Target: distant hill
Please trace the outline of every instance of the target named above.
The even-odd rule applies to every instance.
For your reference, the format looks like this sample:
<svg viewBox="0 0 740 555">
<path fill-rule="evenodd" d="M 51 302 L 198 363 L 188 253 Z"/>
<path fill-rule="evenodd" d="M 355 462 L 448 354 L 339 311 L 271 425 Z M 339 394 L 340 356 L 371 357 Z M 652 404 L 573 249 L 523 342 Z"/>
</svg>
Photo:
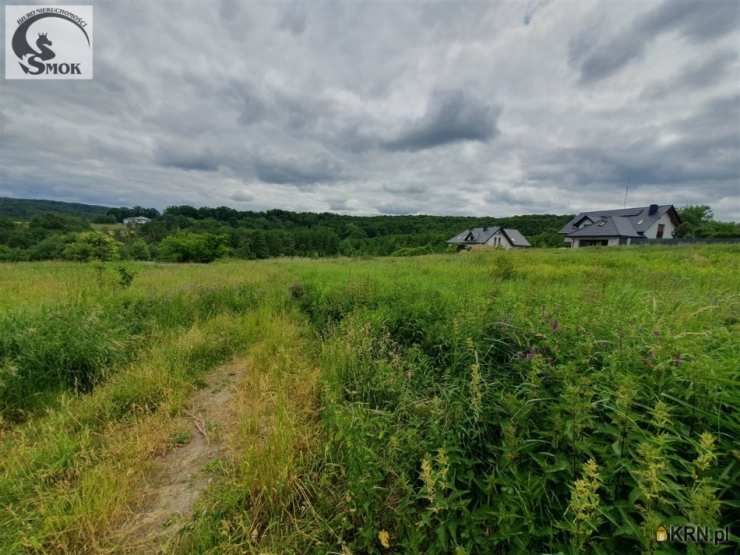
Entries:
<svg viewBox="0 0 740 555">
<path fill-rule="evenodd" d="M 24 199 L 0 197 L 0 218 L 8 218 L 16 220 L 29 220 L 35 216 L 46 213 L 50 213 L 70 215 L 91 219 L 96 217 L 105 216 L 110 208 L 105 206 L 36 199 Z"/>
</svg>

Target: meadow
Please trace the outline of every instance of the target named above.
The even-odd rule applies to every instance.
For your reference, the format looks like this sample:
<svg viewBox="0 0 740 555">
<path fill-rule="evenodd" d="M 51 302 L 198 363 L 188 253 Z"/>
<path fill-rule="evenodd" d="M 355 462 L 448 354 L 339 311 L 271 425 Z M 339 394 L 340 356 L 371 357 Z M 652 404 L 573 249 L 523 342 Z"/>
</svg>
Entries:
<svg viewBox="0 0 740 555">
<path fill-rule="evenodd" d="M 738 545 L 688 546 L 656 542 L 657 527 L 691 523 L 719 529 L 739 523 L 740 247 L 732 245 L 695 246 L 464 253 L 400 258 L 224 260 L 205 265 L 140 262 L 72 263 L 0 263 L 0 553 L 117 553 L 131 547 L 125 524 L 157 489 L 153 468 L 192 440 L 184 428 L 194 400 L 219 368 L 239 362 L 231 408 L 213 434 L 225 448 L 202 470 L 209 482 L 188 519 L 156 547 L 167 553 L 733 553 Z"/>
</svg>

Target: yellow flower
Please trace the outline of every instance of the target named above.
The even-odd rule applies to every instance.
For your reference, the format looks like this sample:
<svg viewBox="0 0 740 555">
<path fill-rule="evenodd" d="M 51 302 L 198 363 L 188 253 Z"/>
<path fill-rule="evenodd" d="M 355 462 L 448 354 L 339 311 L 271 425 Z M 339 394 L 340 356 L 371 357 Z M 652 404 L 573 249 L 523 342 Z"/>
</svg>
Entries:
<svg viewBox="0 0 740 555">
<path fill-rule="evenodd" d="M 378 534 L 378 539 L 383 547 L 387 549 L 390 548 L 390 536 L 389 532 L 385 530 L 381 530 Z"/>
</svg>

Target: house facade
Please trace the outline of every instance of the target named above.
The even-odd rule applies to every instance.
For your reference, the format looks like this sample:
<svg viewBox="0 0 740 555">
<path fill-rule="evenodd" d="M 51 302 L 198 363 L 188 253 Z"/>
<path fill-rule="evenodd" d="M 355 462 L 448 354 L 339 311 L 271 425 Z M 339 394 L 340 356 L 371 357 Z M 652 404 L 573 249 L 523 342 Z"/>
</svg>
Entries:
<svg viewBox="0 0 740 555">
<path fill-rule="evenodd" d="M 669 239 L 673 237 L 681 219 L 673 205 L 653 205 L 645 207 L 587 212 L 580 213 L 568 222 L 559 232 L 564 235 L 564 240 L 570 247 L 575 248 L 590 246 L 611 246 L 626 245 L 643 242 L 647 239 Z"/>
<path fill-rule="evenodd" d="M 462 232 L 447 241 L 448 244 L 455 245 L 461 248 L 469 249 L 488 248 L 500 248 L 507 249 L 532 247 L 526 238 L 516 229 L 507 229 L 497 226 L 483 227 L 469 229 Z"/>
</svg>

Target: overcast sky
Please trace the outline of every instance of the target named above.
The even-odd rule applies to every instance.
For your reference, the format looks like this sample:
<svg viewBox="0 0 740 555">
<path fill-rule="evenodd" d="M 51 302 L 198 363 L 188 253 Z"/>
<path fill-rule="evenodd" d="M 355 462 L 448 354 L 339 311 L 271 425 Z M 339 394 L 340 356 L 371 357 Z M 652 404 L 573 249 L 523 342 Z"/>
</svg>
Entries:
<svg viewBox="0 0 740 555">
<path fill-rule="evenodd" d="M 720 218 L 740 220 L 740 1 L 724 0 L 463 2 L 294 2 L 118 0 L 94 3 L 95 77 L 92 81 L 7 81 L 0 78 L 0 195 L 162 208 L 170 204 L 227 205 L 241 210 L 274 208 L 366 214 L 460 214 L 501 216 L 530 213 L 572 213 L 587 209 L 621 207 L 629 184 L 628 205 L 709 203 Z"/>
</svg>

